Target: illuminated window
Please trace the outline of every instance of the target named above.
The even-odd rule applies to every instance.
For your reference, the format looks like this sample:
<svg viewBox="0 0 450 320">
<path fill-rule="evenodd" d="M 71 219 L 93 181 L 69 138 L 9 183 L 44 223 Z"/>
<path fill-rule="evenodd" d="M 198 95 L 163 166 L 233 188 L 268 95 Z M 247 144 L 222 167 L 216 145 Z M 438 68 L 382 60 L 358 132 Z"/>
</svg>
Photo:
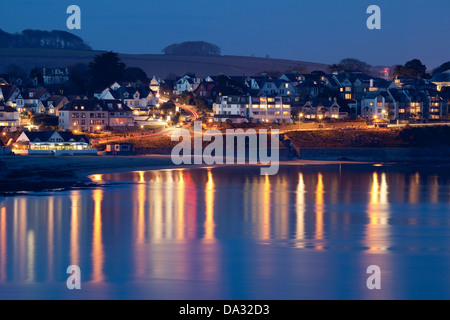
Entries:
<svg viewBox="0 0 450 320">
<path fill-rule="evenodd" d="M 352 95 L 350 94 L 345 94 L 345 99 L 350 100 L 352 99 Z"/>
</svg>

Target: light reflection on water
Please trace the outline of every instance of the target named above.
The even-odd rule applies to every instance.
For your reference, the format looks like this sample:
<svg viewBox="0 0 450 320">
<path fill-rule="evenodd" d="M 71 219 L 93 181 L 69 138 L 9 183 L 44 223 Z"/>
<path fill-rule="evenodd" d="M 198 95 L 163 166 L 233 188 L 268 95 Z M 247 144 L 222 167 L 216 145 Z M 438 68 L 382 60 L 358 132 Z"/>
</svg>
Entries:
<svg viewBox="0 0 450 320">
<path fill-rule="evenodd" d="M 113 298 L 210 299 L 389 298 L 450 298 L 449 280 L 445 275 L 450 263 L 449 170 L 445 168 L 423 168 L 344 166 L 301 167 L 285 166 L 277 176 L 259 176 L 259 168 L 232 167 L 124 173 L 92 176 L 93 181 L 119 183 L 91 189 L 12 197 L 0 201 L 0 298 Z M 81 265 L 84 290 L 76 296 L 65 288 L 66 267 L 73 264 Z M 383 271 L 383 291 L 370 292 L 365 286 L 366 267 L 377 263 Z"/>
</svg>

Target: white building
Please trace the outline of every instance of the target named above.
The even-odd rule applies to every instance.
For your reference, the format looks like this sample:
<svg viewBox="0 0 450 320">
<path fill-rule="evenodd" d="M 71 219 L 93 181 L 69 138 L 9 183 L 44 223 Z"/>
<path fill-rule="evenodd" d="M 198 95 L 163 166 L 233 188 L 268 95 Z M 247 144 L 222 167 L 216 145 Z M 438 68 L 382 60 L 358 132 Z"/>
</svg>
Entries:
<svg viewBox="0 0 450 320">
<path fill-rule="evenodd" d="M 370 93 L 366 94 L 364 98 L 361 101 L 361 116 L 364 118 L 385 119 L 389 118 L 387 105 L 386 98 L 387 95 L 385 95 L 379 92 Z"/>
<path fill-rule="evenodd" d="M 219 121 L 225 121 L 229 118 L 223 116 L 229 115 L 236 116 L 244 116 L 249 119 L 253 119 L 254 122 L 265 123 L 291 123 L 291 108 L 290 99 L 287 97 L 261 97 L 239 96 L 221 96 L 214 105 L 213 108 L 215 114 L 215 118 L 222 119 Z"/>
<path fill-rule="evenodd" d="M 91 148 L 89 140 L 85 135 L 75 135 L 69 132 L 56 131 L 34 132 L 28 132 L 24 131 L 19 137 L 14 144 L 13 152 L 16 154 L 29 155 L 43 155 L 47 154 L 64 155 L 96 155 L 98 150 Z"/>
</svg>

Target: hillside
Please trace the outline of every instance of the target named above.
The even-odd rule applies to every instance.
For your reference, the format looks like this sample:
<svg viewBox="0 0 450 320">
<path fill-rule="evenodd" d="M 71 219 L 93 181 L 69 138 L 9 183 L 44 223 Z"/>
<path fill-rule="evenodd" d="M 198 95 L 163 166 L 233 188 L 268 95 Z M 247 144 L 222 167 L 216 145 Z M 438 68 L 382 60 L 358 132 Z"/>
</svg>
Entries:
<svg viewBox="0 0 450 320">
<path fill-rule="evenodd" d="M 121 59 L 130 67 L 140 67 L 150 76 L 154 75 L 163 78 L 170 74 L 174 74 L 181 75 L 187 72 L 195 72 L 197 76 L 217 75 L 221 73 L 229 75 L 253 75 L 256 73 L 266 71 L 279 71 L 283 72 L 291 68 L 304 68 L 303 72 L 310 72 L 316 70 L 326 71 L 327 65 L 323 64 L 290 60 L 235 56 L 180 56 L 148 54 L 120 54 Z M 28 71 L 37 66 L 42 67 L 61 67 L 73 65 L 77 63 L 89 63 L 96 54 L 100 53 L 100 51 L 82 51 L 68 50 L 46 49 L 4 48 L 0 50 L 0 70 L 11 64 L 16 64 L 21 66 Z"/>
</svg>

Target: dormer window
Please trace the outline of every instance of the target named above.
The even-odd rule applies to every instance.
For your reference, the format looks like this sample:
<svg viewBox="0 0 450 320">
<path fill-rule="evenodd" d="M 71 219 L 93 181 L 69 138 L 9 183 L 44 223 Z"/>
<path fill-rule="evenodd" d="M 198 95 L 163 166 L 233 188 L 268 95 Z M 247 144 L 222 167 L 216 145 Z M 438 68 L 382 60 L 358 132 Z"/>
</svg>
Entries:
<svg viewBox="0 0 450 320">
<path fill-rule="evenodd" d="M 34 95 L 34 93 L 32 92 L 31 93 L 30 91 L 29 96 L 31 99 Z"/>
</svg>

